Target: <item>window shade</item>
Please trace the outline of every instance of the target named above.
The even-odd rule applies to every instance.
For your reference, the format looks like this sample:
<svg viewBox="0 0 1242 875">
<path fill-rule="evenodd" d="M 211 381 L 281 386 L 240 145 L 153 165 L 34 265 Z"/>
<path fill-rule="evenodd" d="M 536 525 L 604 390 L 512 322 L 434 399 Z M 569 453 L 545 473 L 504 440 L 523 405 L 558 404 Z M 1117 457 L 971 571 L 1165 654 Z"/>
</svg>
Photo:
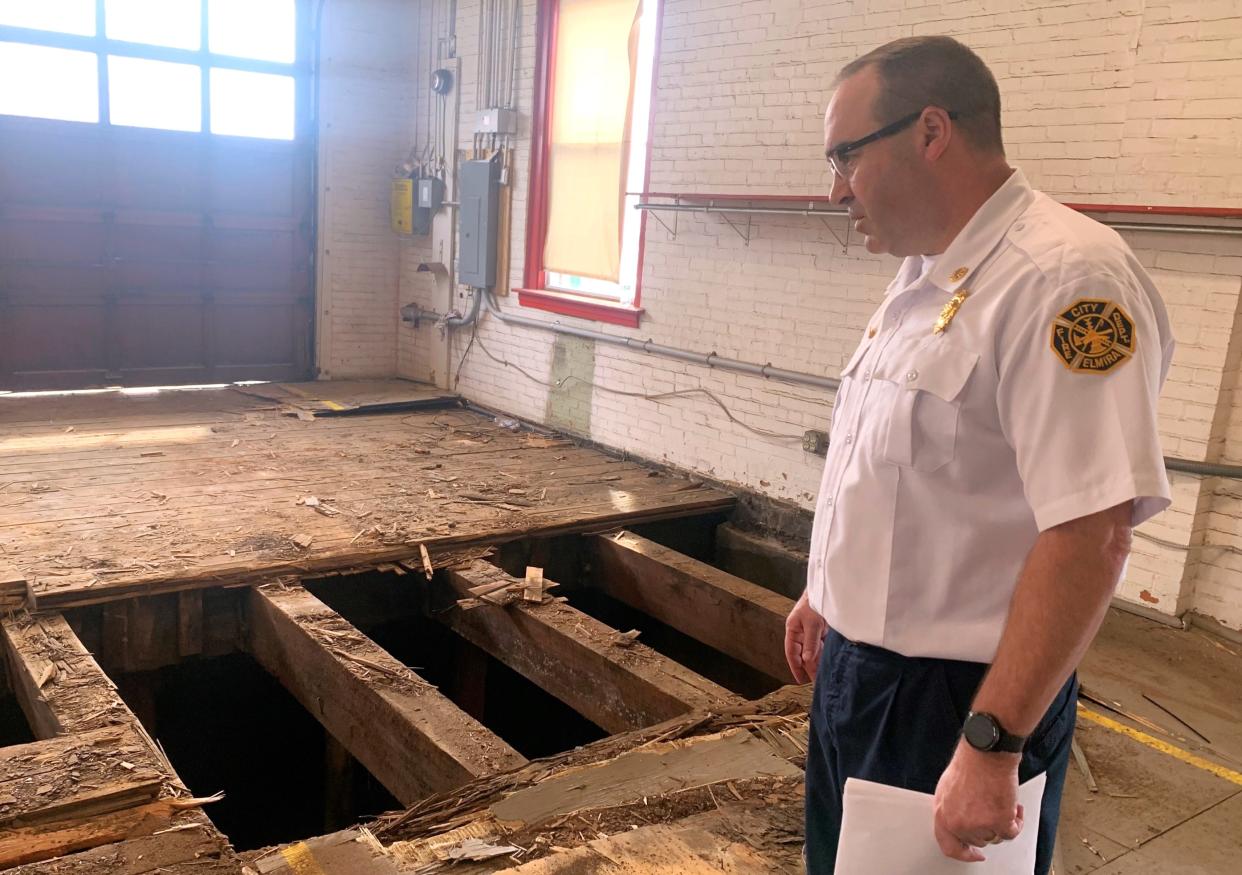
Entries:
<svg viewBox="0 0 1242 875">
<path fill-rule="evenodd" d="M 639 0 L 560 0 L 557 26 L 548 171 L 548 226 L 544 254 L 545 270 L 617 282 L 619 278 L 623 203 L 629 147 L 629 132 L 636 61 Z"/>
</svg>

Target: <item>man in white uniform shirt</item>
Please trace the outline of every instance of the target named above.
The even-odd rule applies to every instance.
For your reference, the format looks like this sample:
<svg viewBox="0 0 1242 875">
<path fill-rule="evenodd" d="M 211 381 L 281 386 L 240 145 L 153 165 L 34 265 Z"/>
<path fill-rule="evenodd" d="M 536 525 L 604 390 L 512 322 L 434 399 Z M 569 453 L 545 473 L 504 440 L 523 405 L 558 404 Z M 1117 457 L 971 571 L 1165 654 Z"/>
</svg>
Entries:
<svg viewBox="0 0 1242 875">
<path fill-rule="evenodd" d="M 1169 491 L 1157 429 L 1156 404 L 1173 348 L 1165 307 L 1136 258 L 1116 233 L 1034 191 L 1004 157 L 997 83 L 977 55 L 949 37 L 917 37 L 884 45 L 843 69 L 825 116 L 825 146 L 833 174 L 832 201 L 846 206 L 869 251 L 905 259 L 842 374 L 812 536 L 808 587 L 787 621 L 785 653 L 796 680 L 816 682 L 807 770 L 807 860 L 811 875 L 833 872 L 845 779 L 858 777 L 935 794 L 935 835 L 944 854 L 965 861 L 984 859 L 987 846 L 1038 829 L 1037 875 L 1048 872 L 1075 715 L 1075 668 L 1098 629 L 1129 554 L 1131 528 L 1169 505 Z M 1040 822 L 1025 824 L 1015 799 L 1018 783 L 1046 770 L 1048 776 Z"/>
</svg>

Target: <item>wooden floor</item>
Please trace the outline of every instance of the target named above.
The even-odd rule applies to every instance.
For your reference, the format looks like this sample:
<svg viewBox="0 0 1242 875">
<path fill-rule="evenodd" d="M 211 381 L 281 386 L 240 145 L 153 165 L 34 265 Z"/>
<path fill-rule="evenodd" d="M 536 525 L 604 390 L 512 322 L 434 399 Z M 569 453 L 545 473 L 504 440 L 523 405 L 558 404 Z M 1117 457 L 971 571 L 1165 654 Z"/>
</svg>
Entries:
<svg viewBox="0 0 1242 875">
<path fill-rule="evenodd" d="M 143 395 L 0 396 L 0 562 L 25 575 L 39 610 L 104 602 L 136 595 L 259 581 L 276 576 L 405 561 L 421 566 L 423 547 L 437 566 L 461 557 L 461 549 L 541 533 L 605 529 L 639 521 L 728 509 L 733 499 L 724 493 L 577 446 L 569 441 L 501 427 L 488 417 L 459 408 L 404 413 L 319 417 L 302 407 L 228 388 Z M 349 386 L 341 386 L 333 402 L 348 405 Z"/>
</svg>

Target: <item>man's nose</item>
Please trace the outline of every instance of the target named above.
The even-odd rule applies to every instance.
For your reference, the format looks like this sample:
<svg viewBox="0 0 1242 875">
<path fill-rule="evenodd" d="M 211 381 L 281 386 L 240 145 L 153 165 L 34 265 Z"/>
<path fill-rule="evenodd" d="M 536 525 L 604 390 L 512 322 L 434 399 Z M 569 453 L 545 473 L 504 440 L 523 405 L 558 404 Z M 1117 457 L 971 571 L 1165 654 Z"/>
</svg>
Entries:
<svg viewBox="0 0 1242 875">
<path fill-rule="evenodd" d="M 833 181 L 830 190 L 830 200 L 835 205 L 848 206 L 850 202 L 854 199 L 853 193 L 848 181 L 839 174 L 832 172 Z"/>
</svg>

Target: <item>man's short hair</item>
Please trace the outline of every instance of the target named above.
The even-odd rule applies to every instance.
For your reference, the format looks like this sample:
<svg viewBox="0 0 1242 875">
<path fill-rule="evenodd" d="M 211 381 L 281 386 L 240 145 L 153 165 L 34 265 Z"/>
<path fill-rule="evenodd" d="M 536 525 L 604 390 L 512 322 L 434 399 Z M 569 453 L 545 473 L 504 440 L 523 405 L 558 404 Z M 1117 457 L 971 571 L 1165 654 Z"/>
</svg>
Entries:
<svg viewBox="0 0 1242 875">
<path fill-rule="evenodd" d="M 873 108 L 878 121 L 886 124 L 929 105 L 958 112 L 957 126 L 977 149 L 1003 153 L 999 91 L 995 78 L 981 58 L 965 45 L 948 36 L 921 36 L 898 39 L 879 47 L 853 61 L 841 70 L 837 78 L 838 83 L 869 67 L 875 67 L 883 85 Z"/>
</svg>

